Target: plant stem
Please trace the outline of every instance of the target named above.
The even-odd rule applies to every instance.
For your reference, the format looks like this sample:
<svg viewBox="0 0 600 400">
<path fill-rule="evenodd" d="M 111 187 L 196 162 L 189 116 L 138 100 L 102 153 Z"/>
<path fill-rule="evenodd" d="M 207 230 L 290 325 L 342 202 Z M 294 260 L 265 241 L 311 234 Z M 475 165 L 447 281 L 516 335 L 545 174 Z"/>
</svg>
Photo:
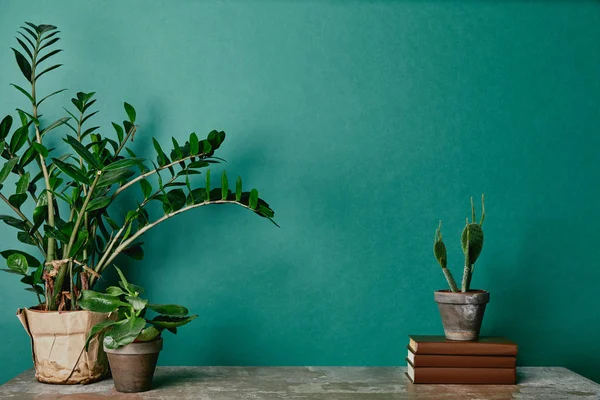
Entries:
<svg viewBox="0 0 600 400">
<path fill-rule="evenodd" d="M 234 200 L 217 200 L 213 201 L 207 201 L 200 203 L 187 206 L 173 212 L 167 214 L 155 221 L 145 226 L 140 229 L 128 239 L 124 241 L 108 256 L 107 255 L 110 251 L 110 247 L 105 253 L 101 261 L 97 264 L 95 269 L 98 274 L 102 274 L 103 270 L 124 250 L 139 237 L 150 229 L 171 218 L 183 212 L 206 205 L 217 204 L 235 204 L 253 211 L 250 207 L 238 202 Z M 113 243 L 111 243 L 111 248 L 124 228 L 123 226 L 118 234 L 113 239 Z M 93 275 L 90 279 L 90 287 L 97 278 Z"/>
<path fill-rule="evenodd" d="M 86 209 L 94 191 L 96 185 L 102 173 L 101 171 L 97 171 L 96 175 L 93 182 L 90 187 L 81 209 L 79 213 L 67 246 L 64 253 L 65 258 L 70 258 L 70 253 L 76 238 Z M 58 300 L 62 290 L 62 286 L 64 281 L 64 277 L 66 273 L 66 265 L 60 266 L 60 268 L 56 276 L 55 283 L 54 303 Z M 69 260 L 68 265 L 71 276 L 71 282 L 70 286 L 71 292 L 71 297 L 72 304 L 75 304 L 75 300 L 73 290 L 72 267 L 72 260 Z"/>
<path fill-rule="evenodd" d="M 457 292 L 459 291 L 456 283 L 451 272 L 448 268 L 442 268 L 442 270 L 444 274 L 452 292 Z"/>
</svg>

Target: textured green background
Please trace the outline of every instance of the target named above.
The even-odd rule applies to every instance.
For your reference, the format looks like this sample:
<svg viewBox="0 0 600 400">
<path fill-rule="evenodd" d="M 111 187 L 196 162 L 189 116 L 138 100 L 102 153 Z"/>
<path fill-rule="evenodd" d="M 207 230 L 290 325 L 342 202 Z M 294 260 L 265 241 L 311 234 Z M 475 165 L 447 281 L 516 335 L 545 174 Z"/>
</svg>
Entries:
<svg viewBox="0 0 600 400">
<path fill-rule="evenodd" d="M 236 207 L 205 208 L 169 221 L 146 237 L 146 260 L 138 263 L 121 262 L 133 280 L 144 286 L 156 302 L 170 301 L 187 305 L 201 316 L 176 337 L 168 336 L 160 362 L 167 365 L 403 365 L 408 333 L 437 334 L 442 332 L 432 292 L 446 285 L 430 251 L 437 220 L 444 219 L 450 262 L 456 274 L 462 269 L 458 238 L 467 215 L 469 195 L 487 195 L 486 243 L 472 284 L 492 291 L 482 333 L 508 336 L 520 344 L 520 365 L 561 365 L 600 381 L 598 295 L 600 277 L 599 214 L 600 178 L 598 162 L 600 111 L 600 4 L 596 1 L 254 1 L 196 2 L 174 1 L 12 1 L 0 4 L 0 109 L 3 115 L 27 104 L 8 84 L 22 81 L 11 52 L 16 28 L 25 20 L 57 24 L 63 33 L 61 61 L 66 65 L 42 89 L 70 88 L 58 103 L 66 106 L 76 90 L 97 91 L 100 123 L 123 120 L 122 101 L 136 105 L 141 129 L 134 146 L 143 155 L 150 155 L 152 134 L 168 145 L 170 138 L 218 128 L 229 133 L 220 155 L 227 159 L 230 176 L 241 174 L 273 205 L 281 229 Z M 31 365 L 28 339 L 13 314 L 17 307 L 31 305 L 33 299 L 10 274 L 0 276 L 1 383 Z M 2 248 L 15 247 L 14 231 L 1 226 Z M 48 116 L 63 116 L 56 102 L 44 112 Z"/>
</svg>

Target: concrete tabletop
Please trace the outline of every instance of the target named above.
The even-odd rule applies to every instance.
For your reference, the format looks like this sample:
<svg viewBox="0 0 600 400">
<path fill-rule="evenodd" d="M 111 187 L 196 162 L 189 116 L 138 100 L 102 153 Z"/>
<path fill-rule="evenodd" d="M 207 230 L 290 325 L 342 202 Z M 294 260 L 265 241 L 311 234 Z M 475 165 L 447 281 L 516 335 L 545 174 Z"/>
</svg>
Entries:
<svg viewBox="0 0 600 400">
<path fill-rule="evenodd" d="M 500 400 L 509 399 L 542 399 L 549 400 L 570 399 L 575 400 L 600 399 L 600 385 L 593 382 L 567 369 L 558 367 L 528 367 L 518 368 L 518 385 L 414 385 L 404 376 L 405 368 L 399 367 L 158 367 L 154 379 L 154 389 L 145 393 L 123 394 L 116 392 L 110 379 L 95 384 L 66 386 L 42 384 L 35 381 L 33 370 L 28 370 L 0 387 L 0 398 L 15 400 L 83 400 L 134 399 L 138 400 L 233 399 L 255 400 L 259 399 L 276 400 L 286 399 L 303 400 L 384 400 L 417 399 L 421 400 L 472 399 Z"/>
</svg>

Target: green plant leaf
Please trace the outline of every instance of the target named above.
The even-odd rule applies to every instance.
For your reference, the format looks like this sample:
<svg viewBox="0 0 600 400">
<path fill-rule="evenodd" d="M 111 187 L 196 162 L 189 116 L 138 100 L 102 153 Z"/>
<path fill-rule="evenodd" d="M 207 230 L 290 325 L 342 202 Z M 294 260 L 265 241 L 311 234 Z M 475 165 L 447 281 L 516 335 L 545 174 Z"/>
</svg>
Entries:
<svg viewBox="0 0 600 400">
<path fill-rule="evenodd" d="M 186 196 L 183 190 L 181 189 L 173 189 L 167 193 L 167 198 L 174 212 L 182 208 L 185 204 L 186 200 Z"/>
<path fill-rule="evenodd" d="M 33 55 L 31 51 L 27 45 L 19 38 L 17 37 L 16 39 L 19 44 L 21 45 L 22 49 L 26 52 L 29 57 L 29 61 L 33 59 Z M 36 48 L 35 47 L 31 41 L 26 37 L 23 35 L 27 41 L 28 41 L 32 48 Z"/>
<path fill-rule="evenodd" d="M 16 194 L 9 196 L 9 203 L 15 207 L 15 208 L 20 209 L 20 208 L 27 199 L 27 194 L 23 193 L 19 194 Z"/>
<path fill-rule="evenodd" d="M 0 184 L 4 182 L 7 178 L 10 173 L 18 162 L 19 161 L 18 157 L 15 157 L 6 162 L 0 171 Z"/>
<path fill-rule="evenodd" d="M 173 317 L 161 315 L 154 318 L 148 322 L 151 324 L 160 328 L 174 328 L 182 326 L 190 322 L 199 316 L 195 315 L 184 317 Z"/>
<path fill-rule="evenodd" d="M 190 154 L 192 155 L 196 155 L 198 154 L 200 149 L 199 146 L 199 141 L 198 137 L 196 133 L 192 133 L 191 132 L 189 141 L 190 145 Z"/>
<path fill-rule="evenodd" d="M 236 201 L 239 202 L 241 201 L 242 191 L 242 179 L 239 175 L 236 182 Z"/>
<path fill-rule="evenodd" d="M 142 179 L 140 182 L 142 193 L 144 197 L 144 199 L 148 199 L 152 192 L 152 188 L 150 184 L 146 179 Z"/>
<path fill-rule="evenodd" d="M 249 196 L 249 204 L 248 204 L 251 209 L 255 210 L 258 204 L 259 194 L 257 190 L 256 189 L 252 189 Z"/>
<path fill-rule="evenodd" d="M 124 168 L 123 169 L 106 171 L 104 172 L 98 181 L 96 187 L 99 188 L 109 186 L 113 184 L 118 183 L 125 180 L 135 174 L 135 172 Z"/>
<path fill-rule="evenodd" d="M 142 247 L 141 244 L 137 243 L 128 247 L 122 251 L 123 253 L 124 254 L 136 260 L 142 260 L 144 256 L 144 252 Z"/>
<path fill-rule="evenodd" d="M 63 51 L 62 49 L 56 49 L 46 54 L 38 60 L 37 61 L 38 66 L 40 64 L 47 59 Z"/>
<path fill-rule="evenodd" d="M 34 257 L 22 251 L 18 250 L 7 250 L 0 252 L 0 254 L 6 259 L 8 259 L 11 255 L 15 254 L 19 254 L 25 257 L 29 266 L 35 268 L 39 267 L 41 265 L 39 261 Z"/>
<path fill-rule="evenodd" d="M 108 171 L 126 168 L 143 163 L 144 159 L 142 158 L 125 158 L 127 159 L 122 159 L 114 162 L 104 167 L 104 171 Z"/>
<path fill-rule="evenodd" d="M 109 332 L 105 334 L 104 343 L 105 346 L 110 349 L 115 349 L 124 346 L 133 342 L 140 333 L 146 327 L 146 320 L 135 316 L 128 318 L 124 324 L 120 324 L 114 327 Z"/>
<path fill-rule="evenodd" d="M 93 326 L 90 332 L 86 341 L 85 346 L 86 351 L 88 350 L 89 344 L 94 337 L 99 334 L 108 330 L 108 329 L 117 325 L 124 324 L 127 322 L 125 321 L 119 321 L 107 320 L 99 323 Z"/>
<path fill-rule="evenodd" d="M 29 186 L 30 178 L 30 173 L 26 171 L 19 179 L 16 184 L 16 193 L 19 194 L 26 193 L 27 190 Z"/>
<path fill-rule="evenodd" d="M 148 302 L 148 300 L 140 298 L 141 297 L 135 296 L 126 296 L 125 298 L 128 303 L 132 306 L 134 310 L 138 311 L 143 310 Z"/>
<path fill-rule="evenodd" d="M 81 293 L 81 297 L 78 301 L 78 305 L 83 309 L 95 312 L 106 313 L 115 311 L 121 306 L 128 306 L 127 304 L 122 302 L 117 298 L 113 296 L 93 291 L 94 290 L 83 290 Z"/>
<path fill-rule="evenodd" d="M 33 146 L 28 148 L 27 149 L 23 154 L 20 159 L 19 164 L 20 169 L 24 169 L 24 167 L 31 163 L 34 159 L 35 160 L 38 155 L 38 154 L 36 150 Z"/>
<path fill-rule="evenodd" d="M 119 287 L 115 286 L 111 286 L 106 289 L 106 293 L 112 296 L 117 296 L 126 295 L 128 294 Z"/>
<path fill-rule="evenodd" d="M 46 69 L 36 76 L 35 79 L 36 81 L 42 76 L 48 72 L 49 72 L 62 66 L 62 64 L 56 64 L 58 65 L 54 65 Z"/>
<path fill-rule="evenodd" d="M 82 230 L 84 231 L 80 231 L 75 242 L 72 247 L 69 254 L 70 257 L 75 257 L 80 251 L 88 240 L 88 231 Z"/>
<path fill-rule="evenodd" d="M 64 117 L 55 121 L 44 129 L 44 130 L 41 131 L 41 135 L 44 135 L 56 128 L 59 127 L 64 124 L 67 123 L 70 118 L 68 117 Z"/>
<path fill-rule="evenodd" d="M 25 223 L 21 220 L 11 216 L 5 215 L 0 215 L 0 220 L 1 220 L 8 225 L 16 228 L 20 230 L 27 231 L 27 227 Z"/>
<path fill-rule="evenodd" d="M 62 232 L 58 229 L 49 225 L 44 225 L 44 231 L 47 236 L 55 239 L 65 244 L 69 242 L 69 236 Z"/>
<path fill-rule="evenodd" d="M 39 48 L 38 53 L 42 50 L 52 45 L 60 40 L 60 38 L 53 38 L 55 39 L 50 40 L 45 43 Z M 58 33 L 59 32 L 55 32 L 47 37 L 46 39 Z"/>
<path fill-rule="evenodd" d="M 9 134 L 13 121 L 13 117 L 9 115 L 8 115 L 4 117 L 0 123 L 0 141 L 4 141 L 8 134 Z"/>
<path fill-rule="evenodd" d="M 17 234 L 17 239 L 22 243 L 35 246 L 37 244 L 36 243 L 33 236 L 28 233 L 30 232 L 20 231 Z"/>
<path fill-rule="evenodd" d="M 67 90 L 68 89 L 63 89 L 53 92 L 39 100 L 37 104 L 38 107 L 47 99 L 53 96 L 63 92 Z"/>
<path fill-rule="evenodd" d="M 141 331 L 141 332 L 136 339 L 139 341 L 146 342 L 150 341 L 156 338 L 160 333 L 160 331 L 153 326 L 149 326 Z"/>
<path fill-rule="evenodd" d="M 119 142 L 122 142 L 124 137 L 124 132 L 122 127 L 117 124 L 113 122 L 112 121 L 112 125 L 115 130 L 116 131 Z"/>
<path fill-rule="evenodd" d="M 152 310 L 159 314 L 172 317 L 185 317 L 189 314 L 189 310 L 183 306 L 171 304 L 147 304 L 147 308 Z"/>
<path fill-rule="evenodd" d="M 47 158 L 49 154 L 49 150 L 43 145 L 39 143 L 33 141 L 32 146 L 38 153 L 39 154 L 43 156 L 41 157 Z"/>
<path fill-rule="evenodd" d="M 83 172 L 76 167 L 72 165 L 62 161 L 56 158 L 52 158 L 53 163 L 56 167 L 79 183 L 83 183 L 88 185 L 90 184 L 89 180 Z"/>
<path fill-rule="evenodd" d="M 21 127 L 16 130 L 11 138 L 9 147 L 12 154 L 14 155 L 24 146 L 27 141 L 29 130 L 30 123 L 29 123 Z"/>
<path fill-rule="evenodd" d="M 210 188 L 211 184 L 210 177 L 211 170 L 209 168 L 206 172 L 206 176 L 205 195 L 205 201 L 210 201 Z"/>
<path fill-rule="evenodd" d="M 104 197 L 99 197 L 94 199 L 89 202 L 87 207 L 85 212 L 89 212 L 104 208 L 106 207 L 110 204 L 112 200 L 112 196 L 102 196 Z"/>
<path fill-rule="evenodd" d="M 68 135 L 64 141 L 69 144 L 82 159 L 91 167 L 97 170 L 101 170 L 103 168 L 102 164 L 98 161 L 94 155 L 87 150 L 83 144 L 78 141 L 75 137 Z"/>
<path fill-rule="evenodd" d="M 27 275 L 28 269 L 28 265 L 27 260 L 25 256 L 21 254 L 16 253 L 9 256 L 7 260 L 7 264 L 8 268 L 14 271 L 23 275 Z"/>
<path fill-rule="evenodd" d="M 31 94 L 21 87 L 17 85 L 13 84 L 9 84 L 14 87 L 20 92 L 26 96 L 32 104 L 34 103 L 33 96 L 32 98 Z"/>
<path fill-rule="evenodd" d="M 30 82 L 32 82 L 32 69 L 30 64 L 27 60 L 24 55 L 17 50 L 13 48 L 11 48 L 14 52 L 17 63 L 22 73 L 26 79 Z"/>
<path fill-rule="evenodd" d="M 221 182 L 221 196 L 222 200 L 226 200 L 228 196 L 229 191 L 228 186 L 228 181 L 227 176 L 225 171 L 223 171 Z"/>
<path fill-rule="evenodd" d="M 134 124 L 136 119 L 136 112 L 133 106 L 132 106 L 126 102 L 125 101 L 124 106 L 125 110 L 131 123 Z"/>
</svg>

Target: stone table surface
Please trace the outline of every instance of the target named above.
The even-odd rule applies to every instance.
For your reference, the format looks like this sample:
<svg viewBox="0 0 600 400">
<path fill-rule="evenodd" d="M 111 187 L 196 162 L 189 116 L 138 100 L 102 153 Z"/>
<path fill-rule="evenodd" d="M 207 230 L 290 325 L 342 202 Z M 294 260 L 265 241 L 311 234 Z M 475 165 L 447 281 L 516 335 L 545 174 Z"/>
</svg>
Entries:
<svg viewBox="0 0 600 400">
<path fill-rule="evenodd" d="M 600 385 L 567 369 L 558 367 L 528 367 L 518 368 L 518 385 L 412 385 L 404 374 L 406 368 L 398 367 L 158 367 L 154 379 L 154 390 L 136 394 L 123 394 L 116 392 L 110 379 L 95 384 L 66 386 L 42 384 L 35 381 L 33 370 L 28 370 L 0 387 L 0 399 L 23 400 L 124 400 L 128 399 L 147 400 L 223 399 L 312 400 L 328 399 L 335 400 L 376 400 L 417 399 L 421 400 L 468 399 L 494 400 L 499 399 L 541 399 L 548 400 L 571 399 L 575 400 L 600 399 Z"/>
</svg>

